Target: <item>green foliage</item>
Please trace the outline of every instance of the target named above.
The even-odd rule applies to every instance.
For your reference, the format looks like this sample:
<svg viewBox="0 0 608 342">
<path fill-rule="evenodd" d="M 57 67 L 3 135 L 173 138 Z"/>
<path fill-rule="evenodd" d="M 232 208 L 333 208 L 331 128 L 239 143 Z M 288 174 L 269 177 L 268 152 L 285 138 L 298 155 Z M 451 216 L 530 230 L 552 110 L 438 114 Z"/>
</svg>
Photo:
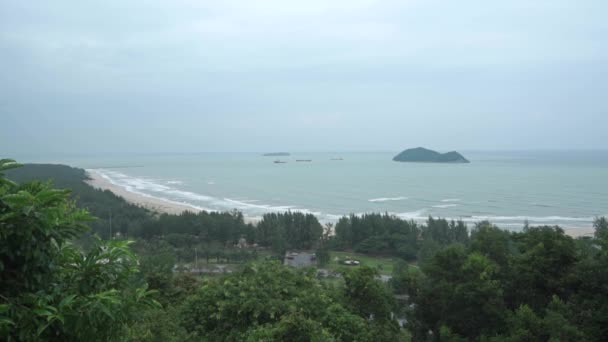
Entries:
<svg viewBox="0 0 608 342">
<path fill-rule="evenodd" d="M 470 249 L 487 257 L 501 267 L 507 267 L 509 258 L 515 248 L 509 232 L 502 230 L 486 221 L 477 224 L 471 233 L 470 244 Z"/>
<path fill-rule="evenodd" d="M 557 227 L 533 227 L 522 233 L 516 234 L 514 238 L 517 244 L 519 254 L 512 257 L 513 269 L 511 273 L 512 287 L 509 292 L 514 295 L 509 300 L 512 306 L 526 304 L 536 311 L 542 310 L 550 302 L 553 295 L 564 297 L 569 295 L 568 284 L 569 276 L 574 269 L 577 259 L 574 240 L 570 237 L 564 234 L 563 230 Z"/>
<path fill-rule="evenodd" d="M 144 225 L 151 220 L 151 215 L 146 209 L 127 203 L 124 199 L 115 195 L 111 192 L 96 189 L 85 183 L 88 178 L 84 170 L 62 165 L 38 164 L 27 164 L 22 167 L 7 172 L 7 177 L 14 181 L 22 183 L 40 180 L 52 180 L 55 187 L 71 190 L 71 199 L 75 201 L 78 207 L 87 209 L 97 220 L 89 223 L 93 232 L 106 239 L 110 238 L 110 229 L 114 235 L 119 233 L 123 236 L 136 237 L 140 236 Z"/>
<path fill-rule="evenodd" d="M 367 318 L 373 317 L 376 320 L 388 320 L 391 314 L 393 302 L 391 293 L 386 286 L 376 279 L 378 271 L 369 267 L 363 266 L 348 272 L 344 276 L 345 286 L 344 291 L 346 300 L 352 310 L 362 317 Z"/>
<path fill-rule="evenodd" d="M 256 227 L 256 235 L 258 243 L 263 246 L 271 246 L 274 252 L 282 256 L 287 249 L 310 249 L 321 239 L 323 232 L 323 228 L 314 215 L 297 212 L 287 212 L 285 213 L 277 213 L 265 214 Z"/>
<path fill-rule="evenodd" d="M 65 341 L 98 341 L 116 340 L 123 336 L 136 310 L 156 304 L 148 298 L 150 294 L 144 287 L 134 287 L 132 281 L 137 269 L 137 261 L 128 248 L 128 242 L 119 241 L 105 243 L 97 240 L 91 250 L 84 253 L 74 247 L 70 241 L 86 230 L 85 222 L 91 219 L 88 212 L 76 208 L 74 202 L 69 200 L 69 191 L 54 190 L 47 184 L 36 182 L 19 185 L 7 181 L 0 175 L 0 261 L 0 338 L 9 341 L 17 340 L 28 341 L 50 340 Z M 0 165 L 1 170 L 7 169 L 5 160 Z"/>
<path fill-rule="evenodd" d="M 298 313 L 291 313 L 284 316 L 276 323 L 264 325 L 251 330 L 247 335 L 246 341 L 256 342 L 259 341 L 282 341 L 305 342 L 328 342 L 336 340 L 320 323 L 309 318 L 305 317 Z"/>
<path fill-rule="evenodd" d="M 68 191 L 51 189 L 48 184 L 35 182 L 22 185 L 10 185 L 0 188 L 0 292 L 11 297 L 22 292 L 35 290 L 48 283 L 55 272 L 57 266 L 54 262 L 60 256 L 61 248 L 70 240 L 83 233 L 87 228 L 83 223 L 92 219 L 87 212 L 76 208 L 74 203 L 68 200 Z"/>
<path fill-rule="evenodd" d="M 468 339 L 462 337 L 457 334 L 453 333 L 450 328 L 444 325 L 442 325 L 439 330 L 439 340 L 443 342 L 466 342 L 467 340 Z"/>
<path fill-rule="evenodd" d="M 415 259 L 418 248 L 418 238 L 420 231 L 419 227 L 415 222 L 402 220 L 394 216 L 386 214 L 367 214 L 360 216 L 352 215 L 348 217 L 344 217 L 339 220 L 335 227 L 336 234 L 334 244 L 339 247 L 349 249 L 353 248 L 356 252 L 375 254 L 386 254 L 398 256 L 407 260 L 411 260 Z"/>
<path fill-rule="evenodd" d="M 590 339 L 599 341 L 608 340 L 608 286 L 608 250 L 603 244 L 603 240 L 594 239 L 592 242 L 594 247 L 595 253 L 589 254 L 577 264 L 571 277 L 574 281 L 569 283 L 571 288 L 575 290 L 569 298 L 562 297 L 571 311 L 572 322 L 576 324 L 586 337 Z"/>
<path fill-rule="evenodd" d="M 535 341 L 544 340 L 546 336 L 543 329 L 542 318 L 537 315 L 528 305 L 522 305 L 517 310 L 513 316 L 509 320 L 509 329 L 508 340 L 513 341 Z"/>
<path fill-rule="evenodd" d="M 505 232 L 485 221 L 476 225 L 469 236 L 465 223 L 430 218 L 424 226 L 384 214 L 345 217 L 335 226 L 336 237 L 330 237 L 312 216 L 295 213 L 267 215 L 259 228 L 246 224 L 239 212 L 155 216 L 146 210 L 132 206 L 108 192 L 93 190 L 82 181 L 87 178 L 83 170 L 45 165 L 11 169 L 19 165 L 10 160 L 0 160 L 0 340 L 112 341 L 117 340 L 154 341 L 207 340 L 322 341 L 409 341 L 409 337 L 391 318 L 393 314 L 407 313 L 407 326 L 415 340 L 463 341 L 608 341 L 608 222 L 604 217 L 595 220 L 596 237 L 574 240 L 557 227 L 526 227 L 522 233 Z M 328 284 L 317 279 L 313 271 L 303 272 L 271 263 L 249 265 L 232 274 L 203 281 L 187 274 L 174 275 L 173 268 L 177 261 L 219 262 L 246 262 L 258 256 L 254 250 L 233 247 L 241 237 L 280 252 L 289 248 L 317 248 L 317 258 L 322 265 L 332 247 L 350 250 L 333 254 L 352 255 L 352 249 L 377 256 L 357 256 L 363 264 L 379 263 L 378 255 L 390 255 L 382 261 L 384 272 L 394 276 L 387 285 L 377 280 L 378 268 L 358 267 L 345 272 L 343 280 Z M 89 237 L 85 248 L 73 242 L 92 224 L 99 235 L 108 237 L 109 210 L 113 213 L 113 231 L 141 238 L 133 247 L 140 257 L 139 266 L 128 241 L 105 242 Z M 13 180 L 33 178 L 49 171 L 57 184 L 74 190 L 71 194 L 37 181 L 19 185 L 1 176 L 4 172 Z M 399 294 L 408 294 L 410 303 L 397 308 L 390 289 Z M 100 219 L 95 221 L 77 205 L 88 206 Z M 418 260 L 421 270 L 393 259 Z"/>
<path fill-rule="evenodd" d="M 110 231 L 113 237 L 143 238 L 149 240 L 166 240 L 172 246 L 175 257 L 182 261 L 194 261 L 195 248 L 201 249 L 201 245 L 213 245 L 213 249 L 205 252 L 218 254 L 223 249 L 230 248 L 243 236 L 252 244 L 255 239 L 255 231 L 252 225 L 245 224 L 242 214 L 238 212 L 202 212 L 198 213 L 186 212 L 179 215 L 158 215 L 140 207 L 128 203 L 122 198 L 116 196 L 109 191 L 98 190 L 85 183 L 87 176 L 84 170 L 61 165 L 29 164 L 21 168 L 7 171 L 7 175 L 12 179 L 18 181 L 30 181 L 38 179 L 52 179 L 56 186 L 70 189 L 72 198 L 78 207 L 87 208 L 97 219 L 89 223 L 92 227 L 93 232 L 104 238 L 110 238 Z M 250 255 L 222 251 L 218 258 L 233 261 L 243 262 L 251 259 Z M 90 237 L 85 236 L 78 244 L 86 246 L 92 242 Z M 155 246 L 146 246 L 149 251 Z"/>
<path fill-rule="evenodd" d="M 417 256 L 417 260 L 419 264 L 423 265 L 430 261 L 435 255 L 439 251 L 443 248 L 443 246 L 431 238 L 427 238 L 422 241 Z"/>
<path fill-rule="evenodd" d="M 336 225 L 335 229 L 336 235 L 333 243 L 337 248 L 352 249 L 359 253 L 396 256 L 409 261 L 417 260 L 422 261 L 431 257 L 440 249 L 450 244 L 457 243 L 467 244 L 469 239 L 467 226 L 461 221 L 448 221 L 444 219 L 435 219 L 430 217 L 425 225 L 420 226 L 412 221 L 406 221 L 394 216 L 386 214 L 367 214 L 360 216 L 353 215 L 341 218 Z"/>
<path fill-rule="evenodd" d="M 171 235 L 176 239 L 182 239 L 180 245 L 188 245 L 192 246 L 197 243 L 215 241 L 224 246 L 233 245 L 238 241 L 240 237 L 246 237 L 251 243 L 254 239 L 254 228 L 250 225 L 245 224 L 242 213 L 234 211 L 232 212 L 210 212 L 202 211 L 198 213 L 184 212 L 178 215 L 161 214 L 157 220 L 152 221 L 143 226 L 142 236 L 148 238 Z"/>
<path fill-rule="evenodd" d="M 412 299 L 416 297 L 422 275 L 419 271 L 414 269 L 404 261 L 401 261 L 396 264 L 393 270 L 392 277 L 390 281 L 393 291 L 397 294 L 408 294 Z"/>
<path fill-rule="evenodd" d="M 464 222 L 460 221 L 450 221 L 443 219 L 436 219 L 429 217 L 426 224 L 422 231 L 422 239 L 431 239 L 443 246 L 455 243 L 467 244 L 469 238 L 468 229 Z"/>
<path fill-rule="evenodd" d="M 179 307 L 170 306 L 163 308 L 150 308 L 146 310 L 140 310 L 134 322 L 124 336 L 126 340 L 137 342 L 177 342 L 193 340 L 193 335 L 187 333 L 185 329 L 179 324 Z"/>
<path fill-rule="evenodd" d="M 132 286 L 132 277 L 136 271 L 136 260 L 124 242 L 101 243 L 89 253 L 83 254 L 70 246 L 62 248 L 60 258 L 56 261 L 59 266 L 51 282 L 35 292 L 20 293 L 7 301 L 11 307 L 10 314 L 13 321 L 19 322 L 18 326 L 6 332 L 10 339 L 25 340 L 100 341 L 119 339 L 126 334 L 128 325 L 134 320 L 133 313 L 155 305 L 149 298 L 150 294 L 146 289 Z"/>
<path fill-rule="evenodd" d="M 438 253 L 423 269 L 425 276 L 420 285 L 416 299 L 415 321 L 419 324 L 416 328 L 419 334 L 431 330 L 438 334 L 438 328 L 443 325 L 449 327 L 452 332 L 467 338 L 477 337 L 484 332 L 490 332 L 501 327 L 505 308 L 501 285 L 496 276 L 496 264 L 482 255 L 477 253 L 468 254 L 463 246 L 452 246 Z"/>
<path fill-rule="evenodd" d="M 140 241 L 136 243 L 135 251 L 137 251 L 140 257 L 140 269 L 143 274 L 158 273 L 168 275 L 172 275 L 174 265 L 176 264 L 176 257 L 174 251 L 174 247 L 165 240 L 151 240 L 149 241 Z"/>
<path fill-rule="evenodd" d="M 544 316 L 538 315 L 527 305 L 522 305 L 508 318 L 507 333 L 488 339 L 493 342 L 506 341 L 549 341 L 553 342 L 580 341 L 584 341 L 588 340 L 580 330 L 572 324 L 569 318 L 570 311 L 564 303 L 558 297 L 554 296 L 551 302 L 544 312 Z"/>
<path fill-rule="evenodd" d="M 187 331 L 210 340 L 236 341 L 250 335 L 263 340 L 288 340 L 304 338 L 322 341 L 336 339 L 347 339 L 369 336 L 368 324 L 364 319 L 351 313 L 333 299 L 316 278 L 313 272 L 304 273 L 275 263 L 264 263 L 247 266 L 242 272 L 219 279 L 207 280 L 197 294 L 187 299 L 181 314 L 182 324 Z"/>
<path fill-rule="evenodd" d="M 586 339 L 584 334 L 580 331 L 578 327 L 572 323 L 572 311 L 558 296 L 553 296 L 552 300 L 547 307 L 543 321 L 544 329 L 549 334 L 549 341 L 553 342 L 564 341 L 583 341 Z"/>
<path fill-rule="evenodd" d="M 6 178 L 4 173 L 1 171 L 5 171 L 23 166 L 20 164 L 16 163 L 16 161 L 11 159 L 0 159 L 0 187 L 8 187 L 13 186 L 16 184 L 15 183 Z"/>
<path fill-rule="evenodd" d="M 599 217 L 601 218 L 596 218 L 593 225 L 595 230 L 594 235 L 596 239 L 597 240 L 601 243 L 603 244 L 604 248 L 608 248 L 608 220 L 604 217 Z"/>
<path fill-rule="evenodd" d="M 486 222 L 478 223 L 472 232 L 469 246 L 452 246 L 438 252 L 423 265 L 423 272 L 418 283 L 411 281 L 414 295 L 409 297 L 415 304 L 413 312 L 408 318 L 410 328 L 417 339 L 427 339 L 430 331 L 442 340 L 459 340 L 463 338 L 470 340 L 495 341 L 598 341 L 608 339 L 608 289 L 605 285 L 608 281 L 608 254 L 600 239 L 575 241 L 557 227 L 527 227 L 522 233 L 510 233 L 499 229 Z M 407 278 L 397 271 L 393 284 L 408 284 Z M 603 221 L 599 218 L 595 225 L 601 227 Z"/>
</svg>

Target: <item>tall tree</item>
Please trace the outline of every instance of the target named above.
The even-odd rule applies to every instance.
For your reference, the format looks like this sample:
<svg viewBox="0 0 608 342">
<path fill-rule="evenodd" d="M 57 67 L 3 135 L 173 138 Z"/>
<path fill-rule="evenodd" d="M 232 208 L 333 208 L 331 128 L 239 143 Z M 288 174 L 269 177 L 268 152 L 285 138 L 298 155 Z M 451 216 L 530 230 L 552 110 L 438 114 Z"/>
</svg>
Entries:
<svg viewBox="0 0 608 342">
<path fill-rule="evenodd" d="M 571 237 L 567 236 L 560 227 L 533 227 L 515 236 L 519 253 L 513 259 L 512 281 L 509 286 L 508 293 L 510 304 L 515 307 L 525 303 L 538 312 L 544 309 L 552 299 L 553 295 L 557 295 L 562 298 L 566 298 L 571 294 L 568 283 L 578 259 L 574 241 Z"/>
<path fill-rule="evenodd" d="M 437 337 L 442 326 L 446 326 L 453 333 L 469 338 L 474 338 L 483 333 L 491 333 L 502 328 L 505 310 L 501 285 L 496 276 L 496 264 L 481 254 L 475 253 L 468 255 L 464 247 L 457 245 L 448 248 L 437 253 L 433 259 L 422 268 L 426 276 L 421 282 L 416 299 L 416 306 L 414 314 L 414 324 L 417 335 L 422 339 L 430 329 Z"/>
</svg>

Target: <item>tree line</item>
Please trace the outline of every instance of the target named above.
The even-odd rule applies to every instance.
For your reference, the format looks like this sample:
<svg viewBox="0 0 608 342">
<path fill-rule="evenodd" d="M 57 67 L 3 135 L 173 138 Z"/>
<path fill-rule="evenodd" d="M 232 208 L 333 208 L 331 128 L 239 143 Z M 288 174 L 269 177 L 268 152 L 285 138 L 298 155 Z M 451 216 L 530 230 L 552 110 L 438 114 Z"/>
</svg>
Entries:
<svg viewBox="0 0 608 342">
<path fill-rule="evenodd" d="M 425 224 L 404 220 L 389 214 L 370 213 L 358 216 L 352 215 L 341 218 L 335 226 L 335 236 L 331 238 L 329 243 L 332 248 L 350 250 L 363 253 L 398 257 L 408 261 L 423 260 L 441 247 L 454 243 L 466 243 L 469 238 L 469 232 L 465 223 L 461 221 L 449 221 L 445 219 L 429 217 Z"/>
</svg>

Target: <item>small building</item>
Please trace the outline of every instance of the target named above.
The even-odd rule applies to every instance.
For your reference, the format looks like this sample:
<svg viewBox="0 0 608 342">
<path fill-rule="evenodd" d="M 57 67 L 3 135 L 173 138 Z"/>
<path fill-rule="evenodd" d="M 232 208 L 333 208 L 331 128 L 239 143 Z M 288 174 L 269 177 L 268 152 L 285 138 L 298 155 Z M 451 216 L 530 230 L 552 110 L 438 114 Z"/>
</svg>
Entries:
<svg viewBox="0 0 608 342">
<path fill-rule="evenodd" d="M 242 249 L 244 248 L 248 248 L 249 246 L 249 245 L 244 237 L 241 237 L 238 241 L 235 247 Z"/>
<path fill-rule="evenodd" d="M 316 266 L 316 257 L 315 253 L 307 252 L 299 252 L 287 251 L 284 260 L 284 265 L 299 268 Z"/>
</svg>

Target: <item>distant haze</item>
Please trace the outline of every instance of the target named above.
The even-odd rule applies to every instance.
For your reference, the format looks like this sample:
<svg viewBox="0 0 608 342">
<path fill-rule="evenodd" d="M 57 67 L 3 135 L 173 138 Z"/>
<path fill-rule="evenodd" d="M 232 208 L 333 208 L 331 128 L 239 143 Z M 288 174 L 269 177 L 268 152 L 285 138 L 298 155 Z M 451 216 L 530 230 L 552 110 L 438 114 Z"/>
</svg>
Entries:
<svg viewBox="0 0 608 342">
<path fill-rule="evenodd" d="M 23 153 L 255 151 L 385 150 L 396 151 L 417 145 L 444 151 L 458 149 L 608 149 L 608 0 L 542 0 L 482 1 L 396 0 L 218 1 L 178 0 L 36 1 L 0 0 L 0 157 Z"/>
</svg>

